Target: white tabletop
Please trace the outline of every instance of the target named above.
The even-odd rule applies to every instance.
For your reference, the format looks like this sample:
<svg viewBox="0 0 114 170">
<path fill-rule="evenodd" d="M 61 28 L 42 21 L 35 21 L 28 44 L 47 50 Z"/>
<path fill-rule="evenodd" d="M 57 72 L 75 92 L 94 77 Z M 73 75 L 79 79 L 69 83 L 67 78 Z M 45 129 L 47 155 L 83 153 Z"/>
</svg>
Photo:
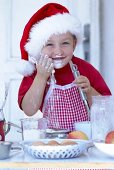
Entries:
<svg viewBox="0 0 114 170">
<path fill-rule="evenodd" d="M 79 156 L 75 158 L 69 159 L 54 159 L 56 160 L 48 159 L 37 159 L 29 155 L 22 150 L 18 151 L 12 151 L 9 158 L 4 160 L 0 160 L 0 168 L 5 168 L 9 167 L 16 168 L 14 167 L 30 168 L 34 167 L 45 168 L 49 167 L 50 168 L 86 168 L 109 168 L 107 169 L 112 168 L 110 169 L 114 168 L 114 157 L 110 157 L 106 155 L 94 147 L 90 147 L 88 151 L 85 152 Z"/>
</svg>

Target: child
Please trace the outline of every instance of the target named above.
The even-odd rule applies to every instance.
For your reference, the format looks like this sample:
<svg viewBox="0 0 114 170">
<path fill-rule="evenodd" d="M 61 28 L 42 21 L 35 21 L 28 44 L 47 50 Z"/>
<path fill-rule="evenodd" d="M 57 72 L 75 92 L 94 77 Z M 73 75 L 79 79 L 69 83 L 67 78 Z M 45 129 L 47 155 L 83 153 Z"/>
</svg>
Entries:
<svg viewBox="0 0 114 170">
<path fill-rule="evenodd" d="M 82 40 L 81 26 L 78 19 L 73 17 L 65 7 L 59 4 L 55 3 L 48 3 L 36 12 L 31 18 L 26 25 L 23 34 L 20 45 L 22 57 L 24 64 L 21 64 L 20 70 L 24 72 L 22 73 L 24 77 L 20 86 L 18 96 L 18 101 L 20 108 L 24 111 L 26 115 L 31 116 L 35 114 L 39 109 L 43 112 L 43 116 L 48 118 L 48 123 L 49 128 L 59 129 L 63 129 L 74 130 L 74 122 L 79 121 L 85 121 L 89 119 L 89 108 L 92 102 L 92 96 L 99 95 L 111 95 L 111 93 L 105 82 L 99 72 L 91 65 L 85 61 L 77 57 L 72 56 L 77 44 Z M 78 72 L 76 72 L 78 68 Z"/>
</svg>

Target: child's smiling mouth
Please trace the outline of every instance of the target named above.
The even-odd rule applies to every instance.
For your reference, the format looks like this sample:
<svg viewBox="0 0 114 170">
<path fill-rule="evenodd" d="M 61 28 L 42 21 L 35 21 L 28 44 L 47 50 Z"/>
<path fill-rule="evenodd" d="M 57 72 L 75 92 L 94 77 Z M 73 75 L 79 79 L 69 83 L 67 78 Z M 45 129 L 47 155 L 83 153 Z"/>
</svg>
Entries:
<svg viewBox="0 0 114 170">
<path fill-rule="evenodd" d="M 64 57 L 56 57 L 51 59 L 54 61 L 60 61 L 66 58 Z"/>
<path fill-rule="evenodd" d="M 63 59 L 66 57 L 60 57 L 56 58 L 53 58 L 53 63 L 55 68 L 61 68 L 63 65 Z"/>
<path fill-rule="evenodd" d="M 54 58 L 53 60 L 60 61 L 58 60 L 63 60 L 65 58 Z"/>
</svg>

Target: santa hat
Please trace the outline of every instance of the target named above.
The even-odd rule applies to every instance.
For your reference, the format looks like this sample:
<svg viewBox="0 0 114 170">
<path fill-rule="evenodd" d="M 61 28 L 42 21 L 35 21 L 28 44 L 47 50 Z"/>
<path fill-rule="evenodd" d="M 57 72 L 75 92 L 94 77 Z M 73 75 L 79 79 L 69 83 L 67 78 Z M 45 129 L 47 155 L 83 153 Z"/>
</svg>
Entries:
<svg viewBox="0 0 114 170">
<path fill-rule="evenodd" d="M 24 29 L 22 38 L 20 44 L 21 53 L 22 59 L 18 71 L 25 76 L 29 75 L 33 73 L 35 69 L 35 64 L 30 60 L 33 58 L 37 61 L 42 48 L 48 40 L 52 34 L 60 34 L 68 32 L 68 31 L 75 35 L 77 39 L 77 43 L 79 43 L 80 42 L 82 33 L 81 32 L 81 27 L 80 22 L 77 18 L 73 17 L 65 7 L 59 4 L 55 3 L 48 3 L 38 10 L 30 19 L 26 25 Z"/>
</svg>

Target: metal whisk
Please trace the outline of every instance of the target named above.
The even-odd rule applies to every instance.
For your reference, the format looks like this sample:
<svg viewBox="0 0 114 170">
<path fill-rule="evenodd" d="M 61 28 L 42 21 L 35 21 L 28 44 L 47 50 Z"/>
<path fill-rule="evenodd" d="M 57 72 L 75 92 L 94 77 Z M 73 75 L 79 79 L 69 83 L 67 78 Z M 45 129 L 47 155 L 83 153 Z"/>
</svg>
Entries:
<svg viewBox="0 0 114 170">
<path fill-rule="evenodd" d="M 84 103 L 88 113 L 88 121 L 90 118 L 90 110 L 88 105 L 87 98 L 86 94 L 83 92 L 81 88 L 79 88 L 79 92 L 82 99 Z M 70 66 L 70 67 L 72 71 L 75 79 L 76 78 L 80 76 L 80 72 L 78 70 L 77 65 L 73 64 L 72 61 L 69 62 Z"/>
</svg>

